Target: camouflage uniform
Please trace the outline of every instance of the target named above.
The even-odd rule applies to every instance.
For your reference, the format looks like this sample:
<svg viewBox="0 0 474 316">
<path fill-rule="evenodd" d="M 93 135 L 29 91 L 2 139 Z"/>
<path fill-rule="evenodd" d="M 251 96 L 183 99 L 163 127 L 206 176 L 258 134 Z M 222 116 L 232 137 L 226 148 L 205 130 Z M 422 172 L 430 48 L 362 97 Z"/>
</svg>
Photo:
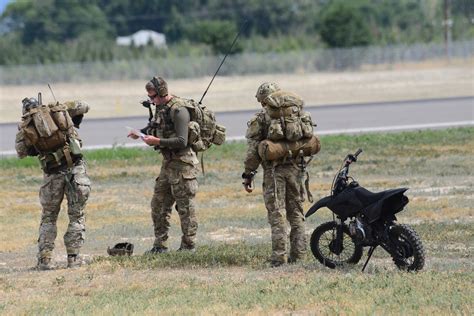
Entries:
<svg viewBox="0 0 474 316">
<path fill-rule="evenodd" d="M 56 223 L 62 202 L 65 194 L 68 202 L 68 208 L 69 224 L 66 232 L 64 236 L 64 241 L 68 255 L 78 255 L 83 244 L 85 236 L 85 219 L 84 210 L 90 191 L 91 184 L 86 172 L 86 163 L 82 160 L 78 160 L 71 169 L 66 169 L 53 173 L 44 172 L 43 181 L 39 195 L 42 208 L 42 212 L 38 243 L 39 251 L 38 258 L 51 258 L 57 231 Z"/>
<path fill-rule="evenodd" d="M 269 124 L 269 118 L 264 109 L 255 115 L 248 123 L 248 127 L 246 135 L 248 144 L 248 148 L 244 164 L 245 169 L 244 174 L 250 174 L 256 170 L 261 163 L 263 170 L 263 194 L 268 216 L 268 221 L 271 227 L 272 243 L 272 255 L 271 260 L 272 264 L 276 266 L 287 262 L 288 260 L 295 261 L 303 258 L 306 252 L 306 241 L 301 193 L 300 171 L 294 159 L 289 159 L 277 161 L 262 161 L 258 153 L 258 146 L 259 142 L 265 139 Z M 287 247 L 287 220 L 290 224 L 291 229 L 289 234 L 290 242 L 290 248 L 288 252 Z"/>
<path fill-rule="evenodd" d="M 56 224 L 62 202 L 65 194 L 68 202 L 69 225 L 64 236 L 64 241 L 68 256 L 77 256 L 84 242 L 85 234 L 85 220 L 84 209 L 89 196 L 91 183 L 86 171 L 86 165 L 81 155 L 72 155 L 70 167 L 64 155 L 58 163 L 51 158 L 52 152 L 43 152 L 28 144 L 21 129 L 16 136 L 16 147 L 17 153 L 20 158 L 27 156 L 37 156 L 42 163 L 43 179 L 39 194 L 42 211 L 38 242 L 38 265 L 42 262 L 50 262 L 57 233 L 57 228 Z M 73 119 L 74 125 L 68 132 L 68 139 L 75 139 L 79 145 L 80 140 L 74 127 L 78 127 L 84 113 L 88 112 L 89 106 L 85 103 L 78 100 L 64 103 L 65 108 Z M 62 152 L 70 150 L 61 148 Z"/>
<path fill-rule="evenodd" d="M 168 250 L 168 233 L 170 225 L 170 217 L 173 204 L 176 204 L 176 209 L 180 217 L 182 234 L 180 249 L 185 249 L 190 250 L 195 248 L 196 233 L 198 226 L 195 210 L 195 198 L 198 188 L 198 183 L 196 178 L 199 172 L 197 156 L 187 141 L 187 136 L 182 148 L 173 148 L 173 146 L 168 146 L 167 140 L 175 139 L 177 136 L 175 122 L 173 119 L 179 111 L 188 111 L 185 107 L 186 101 L 177 97 L 174 97 L 165 105 L 158 106 L 152 121 L 155 123 L 157 128 L 149 130 L 148 133 L 160 137 L 161 141 L 160 146 L 156 146 L 161 152 L 163 156 L 163 161 L 159 176 L 156 180 L 151 205 L 155 237 L 154 247 L 158 252 Z M 186 132 L 188 123 L 186 123 Z"/>
</svg>

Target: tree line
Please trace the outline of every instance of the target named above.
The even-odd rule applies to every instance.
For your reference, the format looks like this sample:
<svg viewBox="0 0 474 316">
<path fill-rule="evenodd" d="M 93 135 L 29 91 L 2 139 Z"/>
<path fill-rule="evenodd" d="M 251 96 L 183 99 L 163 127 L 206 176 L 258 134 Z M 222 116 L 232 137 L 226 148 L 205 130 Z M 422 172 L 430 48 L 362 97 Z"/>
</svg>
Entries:
<svg viewBox="0 0 474 316">
<path fill-rule="evenodd" d="M 341 47 L 439 42 L 444 39 L 446 12 L 452 21 L 450 32 L 453 40 L 474 38 L 474 2 L 470 0 L 350 0 L 179 0 L 116 1 L 100 0 L 21 0 L 10 3 L 0 18 L 0 65 L 57 63 L 64 62 L 105 61 L 170 55 L 181 56 L 222 54 L 226 52 L 239 29 L 242 29 L 242 35 L 233 52 L 257 52 L 301 50 L 329 47 Z M 148 29 L 166 34 L 168 50 L 160 50 L 153 47 L 123 47 L 115 45 L 115 37 L 129 35 L 141 29 Z"/>
</svg>

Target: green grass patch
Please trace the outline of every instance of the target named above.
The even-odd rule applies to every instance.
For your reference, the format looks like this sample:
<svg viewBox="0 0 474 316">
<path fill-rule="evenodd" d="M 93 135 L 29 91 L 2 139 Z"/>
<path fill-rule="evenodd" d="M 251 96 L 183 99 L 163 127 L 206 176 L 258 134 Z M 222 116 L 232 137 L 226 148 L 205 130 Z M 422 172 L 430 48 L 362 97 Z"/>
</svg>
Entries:
<svg viewBox="0 0 474 316">
<path fill-rule="evenodd" d="M 261 191 L 262 172 L 257 173 L 254 194 L 243 192 L 240 176 L 247 147 L 245 142 L 229 142 L 222 146 L 214 146 L 203 155 L 207 173 L 198 176 L 199 188 L 196 200 L 196 211 L 199 225 L 196 253 L 175 251 L 181 242 L 181 229 L 178 215 L 173 209 L 169 234 L 170 252 L 153 256 L 141 255 L 153 245 L 153 229 L 150 214 L 150 204 L 155 177 L 159 174 L 161 155 L 150 148 L 119 148 L 84 151 L 93 186 L 86 210 L 86 241 L 81 252 L 94 258 L 91 264 L 74 271 L 65 269 L 65 250 L 61 237 L 66 230 L 68 218 L 65 201 L 60 213 L 54 258 L 60 269 L 46 272 L 35 272 L 28 269 L 34 264 L 40 207 L 37 193 L 43 177 L 36 158 L 0 160 L 0 215 L 5 228 L 1 237 L 6 252 L 0 252 L 0 314 L 310 314 L 470 314 L 472 310 L 473 281 L 472 247 L 474 240 L 472 201 L 474 176 L 474 127 L 441 130 L 355 135 L 321 136 L 322 148 L 309 167 L 312 192 L 315 200 L 328 195 L 333 176 L 346 154 L 361 148 L 365 151 L 351 169 L 351 175 L 362 185 L 375 192 L 396 187 L 409 187 L 410 202 L 404 211 L 398 214 L 399 222 L 410 224 L 419 234 L 426 250 L 426 266 L 420 273 L 406 273 L 398 271 L 387 253 L 378 247 L 365 273 L 360 272 L 367 252 L 356 266 L 339 270 L 330 270 L 316 261 L 309 250 L 302 262 L 273 269 L 268 266 L 271 249 L 270 229 Z M 107 247 L 122 241 L 135 243 L 135 255 L 131 257 L 105 257 Z M 326 208 L 306 220 L 308 235 L 321 223 L 332 220 L 332 216 Z M 311 203 L 305 202 L 304 209 L 308 209 Z"/>
<path fill-rule="evenodd" d="M 171 251 L 167 253 L 152 255 L 142 255 L 127 257 L 128 256 L 108 257 L 100 257 L 96 258 L 94 263 L 100 265 L 105 262 L 113 268 L 123 267 L 143 270 L 144 269 L 169 268 L 189 268 L 187 269 L 239 266 L 246 266 L 256 268 L 260 268 L 264 267 L 271 253 L 271 244 L 248 244 L 241 242 L 229 244 L 221 244 L 199 246 L 194 253 L 183 251 Z"/>
<path fill-rule="evenodd" d="M 333 156 L 338 160 L 342 160 L 345 154 L 354 152 L 359 148 L 363 148 L 367 152 L 374 152 L 388 160 L 394 156 L 409 156 L 438 157 L 444 153 L 452 153 L 463 151 L 472 153 L 474 149 L 474 127 L 463 127 L 440 130 L 433 130 L 413 131 L 397 133 L 373 133 L 358 135 L 330 135 L 321 137 L 322 147 L 321 155 Z M 111 161 L 123 160 L 128 161 L 133 160 L 133 163 L 155 164 L 161 162 L 161 155 L 150 148 L 132 148 L 116 147 L 111 149 L 85 150 L 84 155 L 89 163 L 98 164 L 107 163 Z M 246 151 L 246 142 L 229 142 L 222 146 L 214 146 L 204 153 L 205 161 L 208 165 L 216 162 L 228 160 L 234 160 L 243 156 Z M 0 159 L 0 169 L 7 168 L 24 168 L 38 166 L 36 158 L 29 157 L 24 159 L 12 158 L 6 158 Z M 438 152 L 434 147 L 445 146 L 443 153 Z M 464 144 L 462 148 L 451 148 L 449 147 Z"/>
</svg>

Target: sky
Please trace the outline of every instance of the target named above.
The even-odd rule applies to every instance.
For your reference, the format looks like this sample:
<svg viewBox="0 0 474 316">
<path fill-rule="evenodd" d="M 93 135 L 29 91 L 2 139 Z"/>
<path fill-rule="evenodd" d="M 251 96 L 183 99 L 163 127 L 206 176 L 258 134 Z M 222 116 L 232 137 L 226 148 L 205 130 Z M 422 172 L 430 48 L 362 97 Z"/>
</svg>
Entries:
<svg viewBox="0 0 474 316">
<path fill-rule="evenodd" d="M 2 14 L 7 4 L 13 0 L 0 0 L 0 14 Z"/>
</svg>

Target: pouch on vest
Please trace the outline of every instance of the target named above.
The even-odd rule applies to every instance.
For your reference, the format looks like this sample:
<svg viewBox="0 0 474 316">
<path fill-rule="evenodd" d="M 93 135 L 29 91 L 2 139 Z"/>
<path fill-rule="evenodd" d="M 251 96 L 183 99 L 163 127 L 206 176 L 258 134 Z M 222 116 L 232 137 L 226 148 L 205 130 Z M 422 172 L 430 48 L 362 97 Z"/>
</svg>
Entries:
<svg viewBox="0 0 474 316">
<path fill-rule="evenodd" d="M 246 123 L 248 127 L 246 133 L 246 138 L 248 139 L 252 139 L 261 140 L 262 138 L 262 131 L 264 127 L 262 126 L 261 126 L 260 122 L 256 116 Z"/>
<path fill-rule="evenodd" d="M 34 146 L 37 142 L 39 138 L 39 136 L 37 132 L 35 127 L 33 125 L 31 116 L 30 118 L 29 116 L 26 120 L 21 123 L 20 128 L 23 132 L 24 137 L 26 145 L 29 146 Z"/>
<path fill-rule="evenodd" d="M 71 137 L 69 139 L 69 148 L 72 155 L 77 156 L 81 156 L 82 158 L 82 152 L 79 141 L 78 139 Z"/>
<path fill-rule="evenodd" d="M 217 124 L 216 123 L 216 127 L 213 139 L 212 138 L 212 143 L 217 145 L 221 145 L 225 142 L 226 136 L 226 129 L 224 126 Z"/>
<path fill-rule="evenodd" d="M 301 122 L 299 117 L 294 115 L 292 116 L 286 117 L 284 118 L 285 122 L 285 138 L 290 141 L 296 141 L 302 138 L 303 134 L 301 126 Z"/>
<path fill-rule="evenodd" d="M 25 142 L 24 135 L 24 131 L 20 129 L 16 135 L 15 144 L 15 149 L 19 158 L 23 158 L 27 156 L 29 152 L 28 147 Z"/>
<path fill-rule="evenodd" d="M 57 149 L 65 145 L 66 143 L 66 139 L 65 135 L 61 132 L 57 132 L 52 135 L 49 137 L 39 137 L 36 143 L 34 146 L 38 151 L 42 152 L 46 152 Z"/>
<path fill-rule="evenodd" d="M 197 122 L 191 121 L 188 125 L 188 144 L 190 144 L 192 149 L 196 152 L 203 151 L 207 148 L 201 138 L 201 132 L 199 124 Z"/>
<path fill-rule="evenodd" d="M 267 138 L 271 140 L 275 140 L 275 141 L 284 139 L 285 135 L 281 124 L 281 120 L 279 119 L 272 119 L 268 128 Z"/>
<path fill-rule="evenodd" d="M 50 106 L 51 110 L 51 115 L 54 121 L 61 131 L 66 131 L 74 125 L 70 116 L 65 109 L 61 108 L 58 103 L 57 105 Z"/>
<path fill-rule="evenodd" d="M 313 134 L 313 125 L 310 113 L 308 112 L 303 112 L 300 118 L 301 118 L 301 128 L 303 133 L 303 137 L 308 138 L 312 136 Z"/>
<path fill-rule="evenodd" d="M 198 141 L 199 141 L 200 137 L 200 128 L 198 123 L 196 122 L 192 121 L 188 123 L 188 144 L 193 144 Z"/>
<path fill-rule="evenodd" d="M 37 111 L 32 112 L 33 121 L 37 131 L 40 137 L 49 137 L 55 133 L 58 129 L 58 127 L 52 118 L 50 108 L 44 105 L 34 109 Z"/>
</svg>

